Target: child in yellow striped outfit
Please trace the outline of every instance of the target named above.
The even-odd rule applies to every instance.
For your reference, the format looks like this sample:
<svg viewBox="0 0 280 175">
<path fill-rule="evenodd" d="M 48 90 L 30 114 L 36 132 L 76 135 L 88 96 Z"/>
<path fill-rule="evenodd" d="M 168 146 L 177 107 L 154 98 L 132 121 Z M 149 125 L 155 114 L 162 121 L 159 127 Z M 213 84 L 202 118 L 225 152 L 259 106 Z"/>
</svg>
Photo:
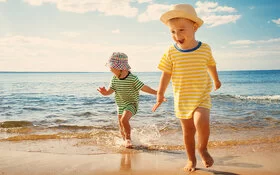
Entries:
<svg viewBox="0 0 280 175">
<path fill-rule="evenodd" d="M 207 146 L 210 133 L 209 121 L 211 104 L 210 92 L 212 91 L 212 83 L 210 76 L 212 77 L 216 91 L 221 86 L 216 69 L 216 63 L 212 55 L 210 47 L 207 44 L 195 39 L 195 33 L 199 27 L 204 23 L 197 15 L 193 7 L 188 4 L 179 4 L 171 7 L 172 8 L 161 16 L 161 21 L 170 28 L 172 38 L 175 42 L 175 44 L 170 46 L 161 59 L 158 67 L 162 72 L 159 87 L 157 94 L 157 103 L 153 106 L 153 112 L 159 107 L 164 100 L 164 94 L 171 79 L 172 79 L 172 83 L 174 98 L 174 105 L 176 117 L 180 119 L 186 151 L 188 158 L 186 166 L 184 167 L 185 171 L 195 171 L 196 166 L 195 145 L 195 133 L 198 132 L 198 151 L 205 167 L 210 167 L 213 165 L 214 161 L 207 149 Z"/>
</svg>

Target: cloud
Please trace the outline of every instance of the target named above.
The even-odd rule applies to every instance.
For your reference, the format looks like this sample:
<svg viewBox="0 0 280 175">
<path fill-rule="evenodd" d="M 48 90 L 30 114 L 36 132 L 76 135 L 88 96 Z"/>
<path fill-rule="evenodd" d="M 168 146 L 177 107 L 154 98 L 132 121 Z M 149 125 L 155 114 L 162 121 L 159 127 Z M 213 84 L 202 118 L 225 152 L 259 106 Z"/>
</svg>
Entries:
<svg viewBox="0 0 280 175">
<path fill-rule="evenodd" d="M 280 57 L 280 45 L 277 43 L 280 43 L 280 38 L 272 38 L 265 40 L 240 40 L 232 41 L 229 43 L 231 46 L 224 49 L 219 49 L 215 52 L 214 50 L 213 54 L 219 64 L 219 66 L 226 70 L 242 69 L 246 70 L 247 69 L 279 69 L 279 65 L 280 61 L 278 58 Z"/>
<path fill-rule="evenodd" d="M 15 71 L 69 71 L 101 71 L 104 67 L 104 63 L 97 60 L 101 58 L 105 58 L 108 47 L 101 46 L 100 44 L 90 43 L 82 43 L 59 40 L 50 39 L 41 37 L 34 37 L 18 35 L 11 36 L 1 37 L 0 42 L 0 70 Z"/>
<path fill-rule="evenodd" d="M 70 38 L 74 38 L 80 36 L 80 33 L 76 32 L 62 32 L 61 34 L 65 36 Z"/>
<path fill-rule="evenodd" d="M 129 62 L 134 72 L 135 71 L 158 71 L 156 68 L 159 60 L 167 46 L 167 43 L 153 43 L 141 45 L 119 45 L 121 44 L 114 45 L 94 43 L 82 43 L 71 41 L 57 40 L 40 37 L 34 37 L 18 35 L 9 35 L 0 38 L 0 70 L 3 71 L 110 71 L 104 65 L 107 59 L 113 51 L 122 51 L 129 55 Z M 263 46 L 253 48 L 249 47 L 242 47 L 243 45 L 237 45 L 237 41 L 235 46 L 242 46 L 238 48 L 228 48 L 213 50 L 213 54 L 217 61 L 220 69 L 250 69 L 279 68 L 278 64 L 274 64 L 279 62 L 280 50 L 280 44 L 263 44 Z M 280 42 L 280 38 L 273 38 L 275 39 L 252 41 L 247 39 L 247 43 L 269 43 Z M 256 61 L 257 59 L 258 65 L 252 66 L 252 62 Z M 271 65 L 266 64 L 271 63 Z"/>
<path fill-rule="evenodd" d="M 271 21 L 279 26 L 280 26 L 280 18 L 279 18 L 275 20 L 273 20 Z"/>
<path fill-rule="evenodd" d="M 235 8 L 227 6 L 221 6 L 216 2 L 203 2 L 199 1 L 195 4 L 196 6 L 196 11 L 199 17 L 201 17 L 204 21 L 204 22 L 207 26 L 208 27 L 214 27 L 230 23 L 234 23 L 239 19 L 240 19 L 241 15 L 237 14 L 230 14 L 233 13 L 237 13 L 237 11 Z M 146 22 L 154 20 L 159 20 L 160 16 L 171 7 L 171 5 L 159 4 L 150 4 L 149 6 L 148 4 L 146 11 L 144 12 L 138 16 L 138 21 L 141 22 Z"/>
<path fill-rule="evenodd" d="M 210 16 L 206 16 L 202 17 L 204 21 L 204 23 L 208 25 L 209 28 L 214 27 L 225 24 L 230 23 L 234 23 L 242 16 L 240 15 L 208 15 Z"/>
<path fill-rule="evenodd" d="M 129 56 L 129 61 L 134 71 L 148 71 L 155 70 L 158 63 L 158 59 L 150 59 L 153 58 L 160 58 L 163 51 L 166 47 L 166 44 L 154 44 L 154 43 L 142 45 L 115 45 L 95 43 L 82 43 L 71 41 L 57 40 L 40 37 L 34 37 L 18 35 L 10 35 L 0 38 L 0 70 L 3 71 L 73 71 L 105 71 L 108 69 L 104 65 L 107 59 L 113 51 L 121 51 L 127 53 Z"/>
<path fill-rule="evenodd" d="M 135 1 L 135 0 L 103 0 L 104 1 L 96 0 L 85 0 L 81 1 L 73 0 L 25 0 L 23 1 L 33 6 L 40 6 L 46 3 L 57 5 L 56 6 L 58 10 L 65 11 L 76 13 L 84 13 L 97 11 L 106 16 L 122 16 L 130 18 L 137 17 L 139 22 L 147 22 L 155 20 L 159 20 L 160 16 L 169 9 L 171 5 L 161 4 L 156 4 L 151 0 L 136 0 L 139 4 L 148 3 L 146 10 L 142 13 L 138 15 L 139 9 L 131 6 L 131 3 Z M 207 27 L 214 27 L 230 23 L 235 23 L 239 18 L 240 20 L 241 15 L 231 13 L 237 13 L 237 10 L 235 8 L 227 6 L 221 6 L 216 2 L 205 2 L 199 1 L 195 4 L 198 15 L 204 20 Z"/>
<path fill-rule="evenodd" d="M 56 0 L 25 0 L 23 1 L 33 6 L 39 6 L 45 3 L 53 3 L 54 4 L 58 1 Z"/>
<path fill-rule="evenodd" d="M 160 17 L 162 13 L 163 13 L 169 9 L 170 7 L 170 5 L 156 4 L 152 4 L 148 6 L 146 11 L 138 16 L 138 21 L 141 22 L 147 22 L 153 20 L 159 20 Z"/>
<path fill-rule="evenodd" d="M 7 2 L 7 0 L 0 0 L 0 2 Z"/>
<path fill-rule="evenodd" d="M 100 12 L 106 16 L 111 16 L 115 15 L 118 16 L 131 17 L 135 17 L 138 13 L 138 9 L 130 5 L 130 0 L 117 0 L 119 1 L 111 0 L 102 0 L 104 1 L 96 0 L 85 0 L 81 1 L 73 0 L 25 0 L 23 1 L 33 6 L 39 6 L 45 3 L 55 4 L 58 9 L 62 11 L 65 11 L 77 13 L 84 13 L 89 12 L 96 11 Z"/>
<path fill-rule="evenodd" d="M 259 44 L 264 44 L 275 43 L 280 42 L 280 38 L 272 38 L 274 39 L 262 40 L 258 40 L 254 41 L 250 40 L 240 40 L 232 41 L 228 44 L 235 45 L 244 45 Z"/>
<path fill-rule="evenodd" d="M 260 70 L 275 69 L 279 69 L 280 61 L 279 59 L 278 59 L 280 55 L 280 51 L 276 51 L 276 50 L 272 51 L 272 52 L 268 50 L 241 50 L 239 49 L 234 52 L 228 53 L 230 52 L 216 52 L 215 57 L 217 62 L 218 70 Z"/>
<path fill-rule="evenodd" d="M 203 2 L 199 1 L 194 5 L 198 6 L 196 8 L 196 12 L 202 15 L 207 14 L 213 13 L 216 12 L 224 12 L 231 13 L 236 12 L 236 9 L 231 7 L 225 6 L 219 6 L 217 2 Z"/>
<path fill-rule="evenodd" d="M 152 3 L 153 0 L 137 0 L 137 2 L 141 4 L 142 3 Z"/>
<path fill-rule="evenodd" d="M 235 48 L 229 51 L 226 50 L 222 51 L 222 50 L 215 53 L 212 55 L 215 55 L 215 57 L 219 57 L 224 59 L 228 59 L 235 58 L 233 59 L 240 58 L 246 58 L 244 59 L 251 58 L 266 58 L 266 56 L 269 56 L 269 58 L 279 58 L 280 54 L 280 47 L 274 47 L 271 46 L 267 47 L 261 47 L 255 48 L 241 47 Z"/>
<path fill-rule="evenodd" d="M 79 43 L 66 41 L 60 40 L 55 40 L 46 38 L 38 37 L 30 37 L 18 35 L 11 35 L 13 36 L 8 36 L 0 38 L 0 48 L 3 47 L 11 47 L 19 49 L 25 48 L 26 49 L 32 49 L 29 51 L 34 52 L 36 52 L 36 50 L 43 50 L 58 49 L 62 49 L 75 51 L 82 52 L 92 52 L 92 48 L 97 48 L 98 51 L 104 51 L 103 47 L 99 44 L 85 43 Z"/>
<path fill-rule="evenodd" d="M 208 27 L 215 27 L 221 25 L 231 23 L 235 23 L 239 18 L 240 20 L 241 15 L 235 14 L 230 15 L 227 13 L 234 13 L 238 11 L 235 8 L 226 6 L 218 6 L 220 5 L 216 2 L 203 2 L 199 1 L 195 4 L 196 6 L 196 11 L 199 17 L 200 16 L 204 21 L 204 22 L 207 26 Z"/>
<path fill-rule="evenodd" d="M 116 29 L 111 32 L 114 34 L 119 34 L 120 32 L 120 30 L 118 29 Z"/>
<path fill-rule="evenodd" d="M 245 45 L 254 44 L 254 41 L 248 40 L 235 40 L 237 41 L 232 41 L 228 44 L 235 45 Z"/>
</svg>

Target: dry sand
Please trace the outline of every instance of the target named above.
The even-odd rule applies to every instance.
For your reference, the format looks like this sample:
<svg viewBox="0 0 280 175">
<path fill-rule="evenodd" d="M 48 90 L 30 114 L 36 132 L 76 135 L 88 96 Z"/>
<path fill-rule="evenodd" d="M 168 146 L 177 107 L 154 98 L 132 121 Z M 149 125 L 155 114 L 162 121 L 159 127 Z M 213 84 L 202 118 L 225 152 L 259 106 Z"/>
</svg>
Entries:
<svg viewBox="0 0 280 175">
<path fill-rule="evenodd" d="M 212 174 L 217 175 L 273 175 L 280 174 L 280 153 L 279 149 L 280 143 L 270 145 L 238 146 L 223 148 L 213 148 L 209 150 L 214 158 L 215 162 L 214 166 L 207 169 L 202 166 L 199 158 L 196 172 L 190 173 L 184 172 L 182 168 L 185 164 L 186 158 L 184 151 L 175 151 L 159 150 L 155 151 L 145 150 L 140 151 L 133 149 L 124 149 L 121 153 L 92 154 L 72 153 L 74 152 L 66 153 L 44 152 L 35 152 L 31 150 L 20 150 L 10 145 L 17 145 L 17 143 L 9 142 L 9 144 L 0 141 L 0 175 L 68 175 L 78 174 L 81 175 L 174 175 L 181 175 L 185 174 L 200 175 L 208 175 Z"/>
</svg>

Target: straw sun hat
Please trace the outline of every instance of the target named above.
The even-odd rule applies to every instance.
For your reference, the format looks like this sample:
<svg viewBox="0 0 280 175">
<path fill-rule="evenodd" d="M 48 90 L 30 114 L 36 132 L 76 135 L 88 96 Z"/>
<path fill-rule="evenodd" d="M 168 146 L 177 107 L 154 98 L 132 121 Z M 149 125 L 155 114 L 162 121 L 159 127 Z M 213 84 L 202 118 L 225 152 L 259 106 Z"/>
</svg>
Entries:
<svg viewBox="0 0 280 175">
<path fill-rule="evenodd" d="M 131 68 L 128 63 L 128 58 L 126 54 L 124 53 L 118 52 L 114 52 L 109 59 L 109 60 L 106 65 L 113 68 L 120 70 L 130 70 Z"/>
<path fill-rule="evenodd" d="M 168 20 L 175 18 L 186 18 L 193 21 L 198 24 L 198 28 L 199 27 L 203 24 L 203 20 L 198 17 L 196 12 L 194 8 L 191 5 L 187 4 L 176 4 L 178 5 L 174 5 L 168 10 L 170 11 L 165 12 L 160 18 L 160 19 L 163 23 L 167 25 Z"/>
</svg>

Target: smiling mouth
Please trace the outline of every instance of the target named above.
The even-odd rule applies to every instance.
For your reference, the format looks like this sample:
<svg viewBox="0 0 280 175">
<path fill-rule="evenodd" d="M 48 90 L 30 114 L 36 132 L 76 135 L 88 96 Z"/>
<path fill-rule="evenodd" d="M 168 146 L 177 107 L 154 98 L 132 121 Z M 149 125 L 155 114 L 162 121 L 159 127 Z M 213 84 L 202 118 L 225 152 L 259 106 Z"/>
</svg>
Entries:
<svg viewBox="0 0 280 175">
<path fill-rule="evenodd" d="M 178 40 L 179 45 L 180 44 L 183 44 L 184 42 L 184 40 Z"/>
</svg>

